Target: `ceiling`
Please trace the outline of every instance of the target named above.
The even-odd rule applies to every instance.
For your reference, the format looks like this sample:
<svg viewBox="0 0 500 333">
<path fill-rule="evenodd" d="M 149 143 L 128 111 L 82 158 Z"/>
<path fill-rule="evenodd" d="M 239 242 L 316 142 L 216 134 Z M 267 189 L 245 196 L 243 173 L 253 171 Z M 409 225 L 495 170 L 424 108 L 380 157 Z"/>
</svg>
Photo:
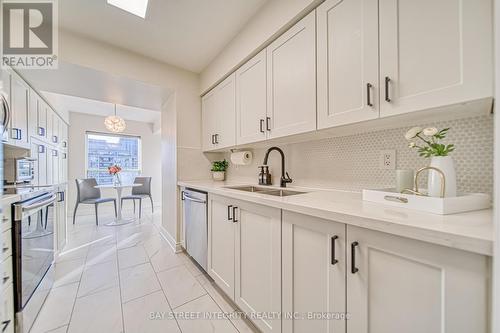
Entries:
<svg viewBox="0 0 500 333">
<path fill-rule="evenodd" d="M 171 92 L 160 87 L 106 73 L 89 68 L 62 62 L 59 62 L 59 67 L 55 70 L 24 70 L 20 71 L 23 77 L 29 81 L 37 90 L 72 96 L 76 96 L 88 99 L 104 102 L 125 105 L 142 109 L 156 110 L 160 111 L 163 103 Z"/>
<path fill-rule="evenodd" d="M 90 99 L 53 93 L 47 92 L 41 92 L 52 106 L 57 110 L 64 112 L 74 112 L 97 115 L 105 117 L 114 114 L 114 104 Z M 138 121 L 148 123 L 159 124 L 161 120 L 161 112 L 159 111 L 145 109 L 117 104 L 117 114 L 126 120 Z"/>
<path fill-rule="evenodd" d="M 59 24 L 61 28 L 144 55 L 175 66 L 199 73 L 211 62 L 230 40 L 234 38 L 247 22 L 267 0 L 149 0 L 149 5 L 145 20 L 113 6 L 107 4 L 106 0 L 65 0 L 59 2 Z"/>
</svg>

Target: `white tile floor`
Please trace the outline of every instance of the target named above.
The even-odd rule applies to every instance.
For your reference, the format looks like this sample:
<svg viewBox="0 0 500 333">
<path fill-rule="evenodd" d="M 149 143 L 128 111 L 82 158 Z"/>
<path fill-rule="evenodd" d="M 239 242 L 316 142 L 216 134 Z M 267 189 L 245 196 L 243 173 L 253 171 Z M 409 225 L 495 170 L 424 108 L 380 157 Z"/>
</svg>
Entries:
<svg viewBox="0 0 500 333">
<path fill-rule="evenodd" d="M 240 319 L 188 319 L 180 318 L 185 312 L 211 313 L 212 317 L 220 318 L 222 314 L 234 313 L 236 309 L 222 295 L 208 276 L 195 265 L 185 253 L 175 254 L 164 239 L 160 235 L 157 227 L 161 222 L 161 213 L 144 214 L 142 219 L 136 223 L 117 227 L 96 226 L 93 215 L 78 216 L 76 225 L 69 226 L 67 247 L 55 264 L 56 282 L 36 320 L 31 333 L 58 332 L 104 333 L 123 332 L 128 333 L 181 332 L 185 333 L 224 332 L 256 332 L 252 326 Z M 157 319 L 150 319 L 153 314 Z"/>
</svg>

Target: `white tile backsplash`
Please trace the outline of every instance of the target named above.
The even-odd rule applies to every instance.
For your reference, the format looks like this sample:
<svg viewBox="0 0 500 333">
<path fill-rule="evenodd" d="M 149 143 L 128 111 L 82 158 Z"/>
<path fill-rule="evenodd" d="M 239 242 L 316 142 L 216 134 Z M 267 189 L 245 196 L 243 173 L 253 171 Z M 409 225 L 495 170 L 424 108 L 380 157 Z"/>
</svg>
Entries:
<svg viewBox="0 0 500 333">
<path fill-rule="evenodd" d="M 294 180 L 293 184 L 301 186 L 359 190 L 365 188 L 378 188 L 395 186 L 395 171 L 380 169 L 380 150 L 396 149 L 396 165 L 398 169 L 416 169 L 428 165 L 429 160 L 418 156 L 416 150 L 408 148 L 404 135 L 409 127 L 400 128 L 318 140 L 279 146 L 285 151 L 287 171 Z M 459 192 L 482 192 L 492 194 L 493 187 L 493 115 L 483 115 L 469 118 L 425 124 L 414 124 L 423 127 L 431 126 L 440 128 L 451 127 L 449 134 L 443 143 L 454 143 L 457 149 L 450 154 L 454 159 L 457 172 L 457 184 Z M 229 181 L 248 182 L 257 182 L 258 166 L 262 164 L 266 149 L 254 149 L 254 162 L 248 166 L 230 166 L 227 177 Z M 270 159 L 274 184 L 279 183 L 280 169 L 280 158 L 278 153 L 272 152 Z M 421 186 L 425 187 L 426 177 L 421 180 Z M 229 152 L 225 157 L 229 160 Z"/>
</svg>

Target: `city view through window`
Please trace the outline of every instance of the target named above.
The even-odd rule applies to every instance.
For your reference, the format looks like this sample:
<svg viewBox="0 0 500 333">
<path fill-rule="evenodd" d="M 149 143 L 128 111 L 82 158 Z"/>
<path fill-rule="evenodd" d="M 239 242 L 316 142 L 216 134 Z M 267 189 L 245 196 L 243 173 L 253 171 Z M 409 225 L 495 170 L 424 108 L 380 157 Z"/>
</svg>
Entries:
<svg viewBox="0 0 500 333">
<path fill-rule="evenodd" d="M 108 167 L 115 164 L 122 168 L 120 175 L 121 179 L 124 184 L 133 183 L 134 178 L 141 173 L 141 137 L 94 133 L 87 133 L 86 145 L 87 151 L 87 177 L 96 179 L 98 184 L 113 184 L 113 176 L 108 173 Z"/>
</svg>

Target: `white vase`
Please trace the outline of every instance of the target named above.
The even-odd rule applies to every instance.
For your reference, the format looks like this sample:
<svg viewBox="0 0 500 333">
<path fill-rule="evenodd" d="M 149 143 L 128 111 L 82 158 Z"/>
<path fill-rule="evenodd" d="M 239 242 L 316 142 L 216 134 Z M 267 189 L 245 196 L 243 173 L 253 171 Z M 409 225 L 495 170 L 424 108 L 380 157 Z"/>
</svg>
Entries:
<svg viewBox="0 0 500 333">
<path fill-rule="evenodd" d="M 225 172 L 217 171 L 213 171 L 215 172 L 212 172 L 213 179 L 216 181 L 224 181 L 225 179 Z"/>
<path fill-rule="evenodd" d="M 430 166 L 440 169 L 443 173 L 445 177 L 445 197 L 453 197 L 457 196 L 456 185 L 456 173 L 453 160 L 450 156 L 436 156 L 431 158 Z M 428 183 L 428 195 L 432 197 L 441 197 L 441 176 L 437 171 L 433 170 L 429 170 Z"/>
</svg>

